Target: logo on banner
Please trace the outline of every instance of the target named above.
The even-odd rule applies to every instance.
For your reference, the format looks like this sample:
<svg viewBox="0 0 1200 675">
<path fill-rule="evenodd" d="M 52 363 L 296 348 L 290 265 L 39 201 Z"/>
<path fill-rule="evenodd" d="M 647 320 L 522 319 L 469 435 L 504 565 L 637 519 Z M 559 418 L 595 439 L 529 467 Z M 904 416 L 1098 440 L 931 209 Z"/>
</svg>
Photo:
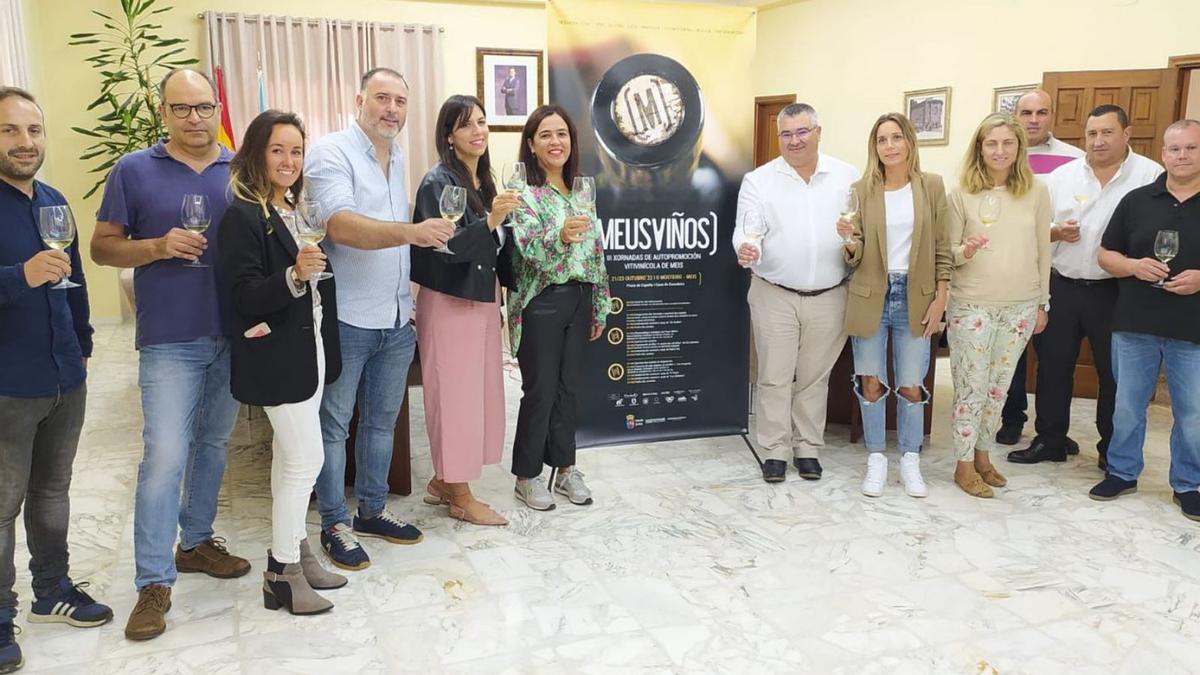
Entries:
<svg viewBox="0 0 1200 675">
<path fill-rule="evenodd" d="M 674 83 L 657 75 L 645 74 L 633 78 L 622 86 L 612 104 L 612 118 L 617 128 L 625 138 L 641 146 L 651 146 L 658 145 L 670 139 L 680 127 L 684 114 L 684 101 L 679 89 Z"/>
</svg>

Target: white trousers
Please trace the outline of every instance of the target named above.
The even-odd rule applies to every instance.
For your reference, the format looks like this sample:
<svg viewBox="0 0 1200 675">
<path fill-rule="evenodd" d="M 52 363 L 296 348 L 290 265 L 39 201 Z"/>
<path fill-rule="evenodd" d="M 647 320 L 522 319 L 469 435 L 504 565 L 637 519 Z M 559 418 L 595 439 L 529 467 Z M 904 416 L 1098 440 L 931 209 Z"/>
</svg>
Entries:
<svg viewBox="0 0 1200 675">
<path fill-rule="evenodd" d="M 307 536 L 306 521 L 310 494 L 324 463 L 324 451 L 319 414 L 324 385 L 325 361 L 321 336 L 321 320 L 319 308 L 314 313 L 314 330 L 316 337 L 317 373 L 317 388 L 313 396 L 302 402 L 265 407 L 265 411 L 273 428 L 271 483 L 272 501 L 272 553 L 276 561 L 286 564 L 299 562 L 301 541 Z"/>
</svg>

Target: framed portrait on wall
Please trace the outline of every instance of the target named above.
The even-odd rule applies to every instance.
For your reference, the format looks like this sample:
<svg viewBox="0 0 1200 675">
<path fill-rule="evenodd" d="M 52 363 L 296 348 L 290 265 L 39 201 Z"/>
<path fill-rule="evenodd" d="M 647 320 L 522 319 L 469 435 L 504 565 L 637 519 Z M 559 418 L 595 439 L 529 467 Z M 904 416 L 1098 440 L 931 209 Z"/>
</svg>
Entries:
<svg viewBox="0 0 1200 675">
<path fill-rule="evenodd" d="M 536 50 L 521 50 L 476 48 L 477 72 L 477 95 L 484 104 L 490 130 L 498 131 L 521 131 L 527 116 L 543 102 L 543 52 Z"/>
<path fill-rule="evenodd" d="M 904 110 L 916 130 L 919 145 L 943 145 L 948 143 L 951 87 L 904 92 Z"/>
<path fill-rule="evenodd" d="M 993 111 L 1011 114 L 1015 114 L 1017 101 L 1025 94 L 1037 88 L 1038 84 L 1025 85 L 995 88 L 993 98 Z"/>
</svg>

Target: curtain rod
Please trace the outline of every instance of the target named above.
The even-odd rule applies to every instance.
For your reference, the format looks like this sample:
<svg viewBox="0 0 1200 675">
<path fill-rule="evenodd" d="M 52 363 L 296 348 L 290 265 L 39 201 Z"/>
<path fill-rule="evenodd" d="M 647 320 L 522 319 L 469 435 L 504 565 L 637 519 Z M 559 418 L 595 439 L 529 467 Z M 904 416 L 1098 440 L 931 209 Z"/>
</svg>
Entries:
<svg viewBox="0 0 1200 675">
<path fill-rule="evenodd" d="M 330 19 L 321 19 L 306 17 L 292 17 L 269 15 L 241 15 L 241 20 L 245 22 L 255 22 L 263 19 L 273 22 L 280 22 L 287 19 L 307 25 L 313 25 L 318 24 L 322 21 L 327 21 L 333 23 L 374 23 L 379 27 L 385 30 L 392 30 L 401 29 L 412 32 L 419 29 L 429 33 L 435 29 L 440 33 L 444 33 L 444 27 L 434 25 L 416 24 L 403 24 L 383 22 L 374 22 L 358 20 Z M 234 20 L 238 18 L 237 14 L 219 13 L 214 13 L 215 18 L 227 20 Z M 199 19 L 204 19 L 206 13 L 200 12 L 195 16 Z"/>
</svg>

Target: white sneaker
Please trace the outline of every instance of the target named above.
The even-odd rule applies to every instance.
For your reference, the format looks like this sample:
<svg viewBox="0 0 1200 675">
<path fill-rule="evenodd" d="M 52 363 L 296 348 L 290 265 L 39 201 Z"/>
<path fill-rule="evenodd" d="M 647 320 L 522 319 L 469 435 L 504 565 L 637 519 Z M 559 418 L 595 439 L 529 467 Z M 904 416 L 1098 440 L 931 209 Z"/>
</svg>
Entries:
<svg viewBox="0 0 1200 675">
<path fill-rule="evenodd" d="M 888 461 L 886 456 L 882 453 L 871 452 L 868 456 L 867 471 L 861 489 L 864 495 L 872 497 L 878 497 L 882 495 L 888 472 Z"/>
<path fill-rule="evenodd" d="M 919 465 L 920 457 L 919 453 L 906 452 L 902 454 L 900 462 L 900 474 L 907 494 L 912 497 L 923 498 L 927 496 L 927 488 L 922 476 Z"/>
</svg>

